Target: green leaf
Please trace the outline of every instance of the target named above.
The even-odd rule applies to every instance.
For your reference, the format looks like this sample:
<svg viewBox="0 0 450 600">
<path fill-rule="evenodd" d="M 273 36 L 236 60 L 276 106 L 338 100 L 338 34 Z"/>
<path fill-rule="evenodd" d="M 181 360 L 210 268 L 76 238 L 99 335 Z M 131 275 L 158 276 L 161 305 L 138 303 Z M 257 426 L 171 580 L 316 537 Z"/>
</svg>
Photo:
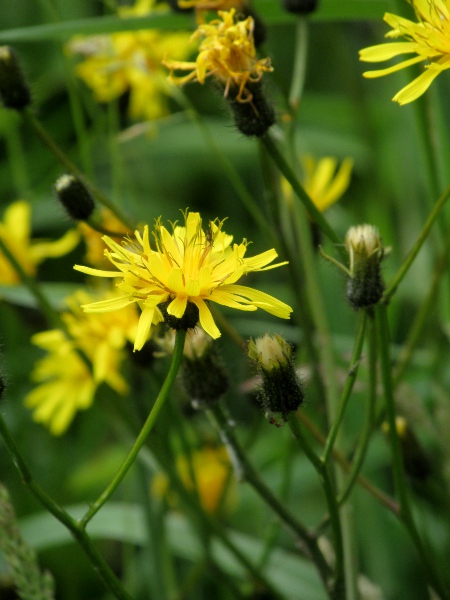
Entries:
<svg viewBox="0 0 450 600">
<path fill-rule="evenodd" d="M 0 285 L 0 301 L 5 300 L 9 303 L 29 308 L 38 308 L 35 297 L 26 286 L 20 285 L 11 286 L 5 285 Z M 73 294 L 76 290 L 80 288 L 80 284 L 64 283 L 42 283 L 40 286 L 43 292 L 55 309 L 59 310 L 64 308 L 64 299 Z"/>
<path fill-rule="evenodd" d="M 326 600 L 326 595 L 314 566 L 299 556 L 281 549 L 274 549 L 264 569 L 264 574 L 280 592 L 284 596 L 294 600 Z M 87 528 L 91 537 L 118 540 L 138 545 L 144 545 L 146 528 L 144 513 L 142 506 L 118 502 L 107 504 L 93 519 Z M 50 514 L 44 512 L 20 519 L 20 527 L 25 540 L 37 550 L 58 546 L 73 541 L 69 531 Z M 203 550 L 198 538 L 184 517 L 178 514 L 169 514 L 166 523 L 169 543 L 173 553 L 188 560 L 197 561 L 201 558 Z M 245 573 L 242 566 L 226 548 L 215 539 L 212 545 L 212 552 L 215 559 L 225 571 L 234 576 L 241 576 Z M 264 549 L 264 542 L 256 538 L 229 530 L 229 535 L 234 544 L 249 558 L 261 556 Z M 87 509 L 83 504 L 66 508 L 74 518 L 80 518 Z"/>
</svg>

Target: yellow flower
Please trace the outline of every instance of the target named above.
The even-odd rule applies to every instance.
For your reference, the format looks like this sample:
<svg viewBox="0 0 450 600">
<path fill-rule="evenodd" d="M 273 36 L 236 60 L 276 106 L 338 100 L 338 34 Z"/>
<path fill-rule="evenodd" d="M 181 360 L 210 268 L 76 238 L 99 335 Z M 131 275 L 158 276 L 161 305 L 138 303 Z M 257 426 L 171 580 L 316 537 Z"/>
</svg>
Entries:
<svg viewBox="0 0 450 600">
<path fill-rule="evenodd" d="M 302 183 L 306 191 L 318 209 L 322 212 L 326 210 L 341 198 L 349 186 L 351 174 L 353 166 L 353 159 L 349 158 L 344 159 L 339 168 L 337 159 L 333 157 L 324 157 L 318 160 L 310 155 L 304 155 L 301 159 L 304 175 Z M 287 180 L 283 179 L 282 184 L 286 199 L 292 203 L 293 190 Z"/>
<path fill-rule="evenodd" d="M 199 499 L 201 504 L 206 511 L 213 514 L 218 511 L 225 491 L 231 467 L 230 461 L 226 450 L 224 446 L 217 448 L 205 447 L 192 453 L 192 467 Z M 188 459 L 184 456 L 178 456 L 176 463 L 178 472 L 186 489 L 190 490 L 194 489 Z M 157 474 L 152 483 L 152 494 L 159 496 L 168 495 L 170 501 L 169 484 L 167 478 L 164 474 Z M 225 500 L 229 500 L 228 493 Z M 174 499 L 172 494 L 172 504 Z"/>
<path fill-rule="evenodd" d="M 244 258 L 249 243 L 244 239 L 240 244 L 232 244 L 233 237 L 222 231 L 223 221 L 210 221 L 206 232 L 202 228 L 202 222 L 199 213 L 185 212 L 185 226 L 173 225 L 172 235 L 161 223 L 161 217 L 156 221 L 153 234 L 156 250 L 151 249 L 147 225 L 142 233 L 135 231 L 136 240 L 125 239 L 120 246 L 105 235 L 104 240 L 111 250 L 105 252 L 111 262 L 117 267 L 118 271 L 104 271 L 76 265 L 75 269 L 90 275 L 105 277 L 119 277 L 123 279 L 117 284 L 123 295 L 115 299 L 84 305 L 84 310 L 91 312 L 114 311 L 137 301 L 142 310 L 134 346 L 135 350 L 141 349 L 148 335 L 151 325 L 162 320 L 161 305 L 167 303 L 167 313 L 177 319 L 182 318 L 188 308 L 197 307 L 201 327 L 214 338 L 220 337 L 220 333 L 207 306 L 209 301 L 246 311 L 253 311 L 259 308 L 281 318 L 288 318 L 292 310 L 288 305 L 265 293 L 235 283 L 244 275 L 253 271 L 263 271 L 280 266 L 284 263 L 268 266 L 278 255 L 274 249 L 250 258 Z"/>
<path fill-rule="evenodd" d="M 0 222 L 0 237 L 10 251 L 27 274 L 34 276 L 37 270 L 37 266 L 47 258 L 54 258 L 62 256 L 71 251 L 78 244 L 79 236 L 75 230 L 70 230 L 61 239 L 54 241 L 31 241 L 30 237 L 31 233 L 31 209 L 28 202 L 20 200 L 13 203 L 5 210 L 3 222 Z M 0 251 L 0 285 L 12 285 L 20 283 L 20 277 L 4 255 Z"/>
<path fill-rule="evenodd" d="M 105 314 L 97 315 L 87 315 L 80 309 L 79 304 L 93 300 L 86 292 L 81 290 L 65 301 L 70 309 L 62 314 L 71 337 L 70 341 L 61 330 L 52 330 L 39 333 L 32 337 L 32 342 L 48 352 L 47 356 L 38 361 L 32 374 L 32 379 L 40 384 L 27 395 L 24 403 L 30 408 L 34 408 L 33 418 L 38 422 L 44 423 L 54 435 L 60 435 L 67 429 L 77 411 L 86 409 L 92 404 L 97 387 L 104 382 L 121 395 L 127 394 L 128 386 L 119 371 L 120 365 L 124 357 L 124 348 L 127 342 L 134 340 L 139 316 L 133 305 L 118 315 Z M 77 352 L 77 349 L 82 350 L 93 366 L 91 370 Z M 105 296 L 109 298 L 115 294 L 108 292 Z"/>
<path fill-rule="evenodd" d="M 94 266 L 104 267 L 108 262 L 104 254 L 106 247 L 102 239 L 102 235 L 84 222 L 79 222 L 78 227 L 84 239 L 86 246 L 86 253 L 85 258 L 87 262 Z M 128 232 L 128 228 L 124 226 L 122 222 L 112 213 L 108 209 L 102 208 L 99 214 L 99 219 L 101 227 L 108 231 L 121 234 L 121 238 Z"/>
<path fill-rule="evenodd" d="M 393 100 L 403 105 L 413 101 L 423 94 L 428 88 L 437 75 L 450 67 L 450 13 L 448 9 L 446 0 L 411 0 L 419 23 L 386 12 L 384 19 L 393 29 L 384 36 L 390 38 L 395 38 L 403 37 L 405 41 L 376 45 L 360 51 L 360 60 L 368 62 L 376 62 L 385 61 L 403 54 L 414 54 L 418 55 L 383 70 L 364 72 L 363 76 L 369 78 L 384 76 L 414 64 L 428 60 L 429 64 L 425 65 L 425 71 L 395 95 Z"/>
<path fill-rule="evenodd" d="M 87 37 L 76 37 L 67 44 L 69 51 L 82 54 L 87 58 L 77 66 L 77 73 L 93 91 L 98 102 L 109 102 L 130 90 L 129 114 L 134 119 L 142 118 L 153 120 L 165 115 L 168 111 L 166 97 L 170 93 L 161 64 L 163 56 L 169 52 L 181 60 L 189 55 L 189 35 L 185 33 L 172 33 L 153 30 L 134 31 Z M 140 0 L 132 7 L 118 9 L 120 17 L 137 17 L 152 13 L 154 0 Z"/>
<path fill-rule="evenodd" d="M 199 52 L 196 62 L 184 62 L 173 60 L 162 61 L 170 70 L 169 80 L 178 85 L 182 85 L 196 79 L 199 83 L 204 84 L 206 77 L 212 75 L 223 84 L 225 98 L 232 92 L 231 98 L 243 103 L 252 101 L 253 96 L 248 86 L 261 80 L 264 73 L 274 71 L 270 64 L 270 58 L 257 59 L 253 36 L 254 21 L 251 16 L 244 20 L 235 22 L 236 9 L 232 9 L 228 12 L 222 11 L 218 12 L 220 19 L 213 20 L 208 23 L 200 24 L 191 39 L 204 38 L 199 47 Z M 191 71 L 188 75 L 177 77 L 173 75 L 174 70 Z"/>
</svg>

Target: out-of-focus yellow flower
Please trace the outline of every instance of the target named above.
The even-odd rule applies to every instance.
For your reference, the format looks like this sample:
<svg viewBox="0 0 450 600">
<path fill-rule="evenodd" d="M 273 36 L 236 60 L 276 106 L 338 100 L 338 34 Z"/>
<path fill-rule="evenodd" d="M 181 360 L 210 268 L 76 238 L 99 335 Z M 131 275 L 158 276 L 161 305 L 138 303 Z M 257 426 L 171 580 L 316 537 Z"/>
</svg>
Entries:
<svg viewBox="0 0 450 600">
<path fill-rule="evenodd" d="M 353 166 L 353 159 L 349 158 L 344 159 L 339 168 L 337 159 L 333 157 L 324 157 L 318 160 L 309 155 L 304 155 L 301 159 L 304 175 L 302 183 L 306 191 L 318 209 L 322 212 L 326 210 L 341 198 L 349 186 L 351 174 Z M 283 191 L 288 202 L 292 202 L 293 191 L 286 179 L 282 180 Z"/>
<path fill-rule="evenodd" d="M 181 60 L 188 56 L 190 49 L 188 33 L 173 33 L 154 30 L 139 30 L 134 31 L 87 37 L 76 36 L 67 44 L 70 52 L 82 54 L 87 58 L 77 66 L 76 72 L 92 90 L 98 102 L 109 102 L 129 90 L 130 94 L 129 115 L 135 119 L 143 118 L 150 120 L 156 119 L 168 113 L 167 98 L 170 92 L 161 63 L 163 57 L 167 52 Z M 137 17 L 150 14 L 154 9 L 155 0 L 140 0 L 132 7 L 121 7 L 118 12 L 121 17 Z"/>
<path fill-rule="evenodd" d="M 221 10 L 228 11 L 235 8 L 239 12 L 245 10 L 247 4 L 245 0 L 178 0 L 178 5 L 180 9 L 187 9 L 194 8 L 196 13 L 197 23 L 205 23 L 205 16 L 208 11 L 217 11 Z"/>
<path fill-rule="evenodd" d="M 61 435 L 70 424 L 76 412 L 88 408 L 92 403 L 97 387 L 104 382 L 121 395 L 127 394 L 128 385 L 120 373 L 120 366 L 124 356 L 124 348 L 127 342 L 134 339 L 138 321 L 138 315 L 135 307 L 130 305 L 127 309 L 114 316 L 109 313 L 90 315 L 83 312 L 80 308 L 80 303 L 92 301 L 92 297 L 81 290 L 66 300 L 69 310 L 61 314 L 71 336 L 70 341 L 61 330 L 52 330 L 39 333 L 32 337 L 32 342 L 48 352 L 47 356 L 38 361 L 32 374 L 32 379 L 40 384 L 26 396 L 25 405 L 34 409 L 33 419 L 46 425 L 54 435 Z M 92 364 L 92 372 L 76 350 L 81 350 Z M 106 297 L 114 296 L 116 292 L 107 292 Z"/>
<path fill-rule="evenodd" d="M 77 244 L 80 236 L 76 230 L 70 230 L 61 239 L 54 241 L 34 241 L 30 240 L 31 232 L 31 208 L 28 202 L 20 200 L 11 204 L 5 211 L 3 220 L 0 224 L 0 237 L 10 251 L 27 274 L 34 276 L 36 274 L 37 266 L 47 258 L 54 258 L 62 256 L 71 251 Z M 0 284 L 12 285 L 20 283 L 20 277 L 4 255 L 0 251 Z"/>
<path fill-rule="evenodd" d="M 84 222 L 80 222 L 78 226 L 86 245 L 86 253 L 85 257 L 87 262 L 94 266 L 103 267 L 108 263 L 104 253 L 106 246 L 102 239 L 102 234 L 97 231 Z M 128 230 L 118 218 L 106 208 L 103 208 L 100 213 L 99 223 L 103 229 L 116 233 L 121 234 L 121 237 L 127 234 Z"/>
<path fill-rule="evenodd" d="M 186 62 L 166 59 L 162 62 L 170 69 L 169 80 L 178 85 L 183 85 L 188 82 L 195 80 L 203 85 L 207 76 L 214 76 L 224 87 L 224 97 L 228 96 L 242 103 L 251 102 L 253 97 L 248 85 L 260 81 L 264 73 L 274 71 L 269 62 L 271 58 L 257 59 L 253 36 L 254 22 L 252 17 L 239 21 L 235 21 L 236 11 L 233 7 L 229 12 L 223 11 L 218 12 L 219 18 L 206 23 L 200 23 L 191 40 L 204 39 L 200 44 L 198 57 L 195 62 Z M 174 70 L 191 71 L 188 75 L 181 77 L 174 76 Z"/>
<path fill-rule="evenodd" d="M 206 332 L 214 338 L 221 336 L 207 304 L 213 302 L 241 310 L 254 311 L 260 308 L 278 317 L 288 319 L 292 310 L 288 305 L 267 294 L 249 287 L 235 284 L 241 277 L 253 271 L 264 271 L 286 264 L 286 262 L 268 266 L 277 256 L 276 250 L 272 249 L 250 258 L 244 258 L 249 243 L 244 239 L 240 244 L 231 245 L 233 237 L 222 231 L 223 221 L 210 221 L 206 232 L 202 228 L 202 220 L 199 213 L 185 211 L 185 226 L 173 225 L 173 233 L 169 232 L 161 223 L 161 218 L 157 219 L 153 234 L 156 250 L 151 249 L 147 225 L 142 233 L 135 231 L 136 240 L 124 240 L 121 246 L 105 235 L 103 240 L 112 249 L 105 254 L 118 270 L 114 271 L 104 271 L 76 265 L 75 269 L 90 275 L 123 279 L 117 284 L 123 295 L 113 299 L 84 305 L 84 310 L 97 313 L 117 310 L 137 301 L 142 310 L 135 341 L 135 350 L 141 349 L 148 336 L 151 325 L 162 320 L 161 306 L 164 302 L 168 314 L 180 320 L 187 310 L 197 306 L 197 319 Z"/>
<path fill-rule="evenodd" d="M 382 62 L 403 54 L 415 54 L 416 56 L 386 69 L 364 72 L 363 76 L 367 78 L 373 78 L 386 75 L 423 61 L 430 61 L 425 67 L 425 71 L 396 94 L 393 99 L 401 105 L 409 103 L 421 96 L 428 88 L 434 79 L 443 71 L 450 68 L 450 13 L 446 0 L 411 0 L 418 22 L 416 23 L 396 15 L 388 13 L 384 14 L 384 20 L 392 27 L 392 31 L 388 32 L 385 37 L 390 38 L 403 38 L 407 41 L 382 44 L 360 50 L 360 60 L 367 62 Z"/>
<path fill-rule="evenodd" d="M 192 480 L 188 459 L 184 456 L 178 456 L 176 463 L 177 469 L 185 488 L 189 490 L 196 489 L 202 506 L 208 513 L 216 513 L 224 500 L 225 504 L 230 500 L 229 489 L 225 498 L 223 498 L 230 473 L 231 465 L 226 449 L 222 446 L 218 448 L 207 447 L 194 451 L 191 458 L 195 484 Z M 170 485 L 166 475 L 158 473 L 152 481 L 152 494 L 159 496 L 167 495 L 171 504 L 176 504 L 175 495 L 170 493 Z"/>
</svg>

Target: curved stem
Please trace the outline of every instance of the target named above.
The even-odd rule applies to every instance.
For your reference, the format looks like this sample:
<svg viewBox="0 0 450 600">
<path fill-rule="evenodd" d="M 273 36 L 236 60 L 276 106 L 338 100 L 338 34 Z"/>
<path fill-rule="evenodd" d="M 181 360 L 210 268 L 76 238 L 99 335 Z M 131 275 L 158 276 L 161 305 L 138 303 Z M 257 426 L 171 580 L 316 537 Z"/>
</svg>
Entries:
<svg viewBox="0 0 450 600">
<path fill-rule="evenodd" d="M 360 472 L 367 450 L 374 419 L 374 411 L 376 398 L 377 372 L 377 349 L 375 327 L 373 318 L 369 317 L 368 322 L 368 334 L 369 358 L 368 362 L 369 370 L 369 389 L 364 423 L 363 429 L 357 450 L 351 466 L 349 476 L 343 489 L 338 499 L 338 505 L 344 504 L 351 492 Z"/>
<path fill-rule="evenodd" d="M 330 569 L 314 537 L 279 500 L 261 479 L 249 461 L 245 453 L 237 440 L 233 430 L 220 406 L 217 404 L 206 411 L 209 418 L 219 434 L 228 451 L 238 479 L 247 481 L 263 500 L 298 538 L 301 542 L 305 552 L 315 564 L 327 589 L 330 573 Z"/>
<path fill-rule="evenodd" d="M 268 152 L 280 171 L 290 184 L 298 198 L 305 207 L 312 220 L 321 228 L 324 233 L 337 247 L 340 253 L 347 259 L 346 254 L 342 245 L 342 241 L 329 224 L 321 212 L 317 208 L 298 180 L 288 163 L 269 134 L 266 134 L 260 138 Z"/>
<path fill-rule="evenodd" d="M 86 531 L 80 529 L 78 522 L 74 519 L 47 494 L 34 480 L 1 414 L 0 415 L 0 433 L 5 443 L 7 449 L 24 483 L 44 507 L 59 521 L 69 530 L 90 560 L 94 568 L 98 573 L 105 585 L 118 600 L 132 600 L 130 595 L 126 591 L 109 566 L 99 553 Z"/>
<path fill-rule="evenodd" d="M 341 523 L 338 506 L 328 467 L 319 457 L 311 447 L 304 436 L 298 423 L 296 415 L 292 414 L 289 417 L 289 423 L 292 433 L 307 457 L 315 469 L 321 480 L 330 518 L 331 527 L 335 551 L 335 571 L 331 597 L 334 599 L 345 598 L 344 550 Z"/>
<path fill-rule="evenodd" d="M 383 295 L 381 302 L 387 304 L 396 290 L 398 286 L 407 273 L 422 246 L 426 240 L 431 229 L 446 203 L 450 197 L 450 184 L 440 197 L 434 206 L 417 239 L 394 278 L 388 286 Z"/>
<path fill-rule="evenodd" d="M 168 397 L 176 377 L 182 359 L 186 332 L 185 330 L 179 330 L 176 335 L 175 344 L 172 360 L 169 371 L 163 384 L 153 407 L 146 421 L 121 467 L 111 482 L 103 492 L 79 521 L 80 528 L 84 529 L 87 524 L 105 503 L 116 489 L 134 462 L 140 450 L 145 442 L 155 423 L 158 416 Z"/>
<path fill-rule="evenodd" d="M 331 454 L 347 405 L 351 395 L 358 371 L 365 334 L 367 312 L 364 310 L 358 312 L 357 330 L 351 362 L 346 381 L 341 397 L 336 417 L 334 420 L 330 431 L 322 458 L 323 462 L 327 462 Z"/>
<path fill-rule="evenodd" d="M 134 226 L 131 222 L 109 199 L 105 194 L 90 181 L 85 176 L 80 169 L 76 166 L 56 143 L 41 123 L 36 118 L 30 109 L 26 108 L 21 113 L 25 122 L 32 128 L 43 143 L 54 155 L 62 165 L 66 168 L 73 174 L 77 176 L 91 192 L 95 199 L 108 209 L 127 227 L 134 232 Z"/>
<path fill-rule="evenodd" d="M 436 563 L 427 551 L 423 543 L 415 524 L 410 503 L 403 465 L 401 446 L 396 427 L 396 413 L 392 382 L 390 349 L 389 328 L 386 305 L 378 305 L 376 311 L 380 348 L 381 369 L 386 407 L 386 413 L 389 426 L 389 433 L 391 444 L 394 480 L 400 504 L 400 518 L 407 530 L 411 538 L 421 562 L 426 577 L 429 583 L 442 599 L 449 599 L 450 595 L 441 580 L 441 576 L 435 567 Z"/>
</svg>

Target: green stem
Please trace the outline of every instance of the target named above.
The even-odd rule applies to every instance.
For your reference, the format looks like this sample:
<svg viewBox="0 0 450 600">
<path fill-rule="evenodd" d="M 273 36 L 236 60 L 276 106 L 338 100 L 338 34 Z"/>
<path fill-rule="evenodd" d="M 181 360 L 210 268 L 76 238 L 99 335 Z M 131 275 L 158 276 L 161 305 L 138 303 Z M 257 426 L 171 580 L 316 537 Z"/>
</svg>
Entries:
<svg viewBox="0 0 450 600">
<path fill-rule="evenodd" d="M 293 171 L 269 134 L 265 134 L 261 140 L 273 160 L 283 175 L 288 181 L 299 199 L 305 207 L 310 217 L 321 229 L 324 233 L 337 247 L 342 256 L 347 260 L 347 257 L 339 237 L 331 227 L 321 212 L 317 208 L 298 180 Z"/>
<path fill-rule="evenodd" d="M 382 302 L 386 304 L 388 303 L 395 292 L 398 286 L 407 273 L 422 246 L 426 240 L 431 229 L 450 196 L 450 185 L 449 185 L 434 206 L 415 243 L 395 276 L 385 291 L 382 298 Z"/>
<path fill-rule="evenodd" d="M 59 521 L 68 529 L 82 548 L 85 553 L 103 581 L 105 585 L 118 600 L 132 600 L 130 595 L 126 591 L 109 566 L 99 553 L 86 531 L 80 529 L 78 522 L 74 519 L 47 494 L 34 480 L 1 414 L 0 415 L 0 434 L 3 439 L 7 449 L 24 483 L 44 507 Z"/>
<path fill-rule="evenodd" d="M 222 170 L 235 190 L 245 208 L 254 221 L 269 238 L 274 245 L 279 244 L 278 240 L 269 226 L 266 218 L 259 206 L 230 160 L 224 153 L 214 139 L 209 129 L 192 104 L 182 91 L 177 88 L 171 90 L 173 96 L 184 109 L 189 117 L 198 127 L 205 141 L 212 152 L 215 156 Z"/>
<path fill-rule="evenodd" d="M 442 599 L 449 599 L 450 595 L 441 580 L 440 575 L 435 568 L 436 562 L 429 554 L 421 539 L 415 524 L 410 503 L 403 464 L 401 447 L 396 427 L 396 411 L 393 390 L 391 368 L 389 326 L 386 306 L 382 304 L 377 306 L 376 314 L 380 347 L 381 371 L 385 398 L 387 419 L 389 426 L 389 433 L 391 445 L 394 481 L 400 505 L 400 517 L 412 540 L 424 571 L 425 576 L 430 585 Z"/>
<path fill-rule="evenodd" d="M 395 501 L 369 481 L 367 478 L 361 475 L 357 475 L 356 480 L 359 484 L 392 513 L 397 516 L 399 515 L 399 509 L 398 505 Z M 306 415 L 302 412 L 299 413 L 299 418 L 304 424 L 316 440 L 324 447 L 326 442 L 326 437 Z M 349 462 L 340 451 L 334 449 L 332 452 L 332 457 L 341 467 L 345 472 L 350 473 L 352 469 L 352 463 Z"/>
<path fill-rule="evenodd" d="M 207 411 L 207 415 L 219 434 L 229 453 L 231 461 L 235 469 L 235 473 L 238 480 L 244 480 L 251 485 L 260 497 L 298 538 L 301 542 L 305 552 L 314 563 L 327 589 L 330 572 L 330 568 L 318 546 L 316 539 L 279 500 L 261 479 L 251 464 L 239 443 L 229 422 L 220 405 L 216 404 Z"/>
<path fill-rule="evenodd" d="M 107 196 L 90 181 L 86 178 L 79 168 L 75 165 L 63 151 L 55 142 L 47 131 L 43 126 L 36 118 L 30 109 L 26 108 L 21 113 L 26 123 L 32 128 L 43 143 L 55 156 L 62 165 L 79 178 L 90 191 L 96 200 L 111 211 L 122 223 L 132 231 L 134 231 L 134 226 L 124 214 L 111 202 Z"/>
<path fill-rule="evenodd" d="M 370 316 L 368 319 L 368 344 L 369 348 L 368 353 L 369 357 L 368 361 L 369 371 L 369 388 L 367 400 L 367 405 L 363 429 L 346 484 L 338 499 L 339 506 L 344 504 L 350 494 L 357 479 L 364 461 L 373 425 L 375 404 L 377 392 L 376 388 L 377 382 L 377 350 L 376 337 L 373 318 Z"/>
<path fill-rule="evenodd" d="M 331 587 L 331 597 L 335 600 L 345 597 L 344 551 L 341 523 L 338 506 L 327 464 L 323 462 L 310 446 L 299 426 L 296 415 L 292 414 L 289 417 L 289 425 L 294 436 L 303 451 L 315 469 L 321 480 L 329 514 L 335 551 L 334 581 Z"/>
<path fill-rule="evenodd" d="M 345 384 L 340 401 L 337 414 L 334 420 L 330 431 L 322 458 L 326 464 L 329 460 L 337 435 L 355 383 L 360 362 L 362 349 L 365 335 L 367 311 L 363 310 L 358 312 L 357 331 L 350 366 Z"/>
<path fill-rule="evenodd" d="M 84 529 L 88 523 L 106 502 L 116 489 L 134 462 L 140 450 L 145 442 L 153 427 L 159 414 L 167 399 L 176 377 L 182 359 L 186 332 L 185 330 L 179 330 L 176 335 L 175 346 L 169 371 L 163 384 L 153 407 L 146 421 L 121 467 L 114 478 L 103 492 L 79 521 L 80 528 Z"/>
<path fill-rule="evenodd" d="M 450 250 L 450 228 L 447 232 L 445 244 L 442 252 L 437 261 L 431 282 L 429 290 L 409 329 L 407 338 L 398 357 L 393 377 L 393 381 L 394 389 L 398 385 L 408 365 L 414 350 L 423 332 L 428 317 L 432 308 L 436 301 L 438 288 L 442 277 L 448 264 L 448 258 Z"/>
<path fill-rule="evenodd" d="M 295 34 L 296 38 L 295 43 L 295 51 L 293 71 L 289 96 L 289 105 L 291 112 L 292 123 L 295 124 L 295 120 L 300 104 L 303 92 L 307 63 L 308 36 L 307 19 L 301 16 L 297 21 Z"/>
</svg>

